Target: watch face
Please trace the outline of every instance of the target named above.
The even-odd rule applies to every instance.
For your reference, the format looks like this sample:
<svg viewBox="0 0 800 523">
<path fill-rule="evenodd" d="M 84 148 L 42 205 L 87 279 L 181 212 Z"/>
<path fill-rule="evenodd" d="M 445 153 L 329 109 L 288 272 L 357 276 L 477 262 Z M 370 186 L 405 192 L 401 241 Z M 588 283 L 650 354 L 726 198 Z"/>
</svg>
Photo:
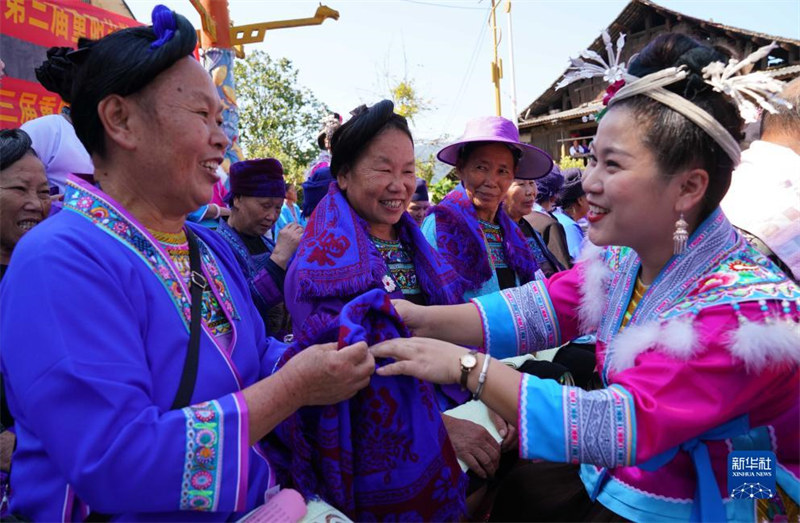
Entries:
<svg viewBox="0 0 800 523">
<path fill-rule="evenodd" d="M 477 359 L 475 355 L 471 354 L 467 354 L 461 357 L 461 365 L 466 368 L 471 369 L 477 365 Z"/>
</svg>

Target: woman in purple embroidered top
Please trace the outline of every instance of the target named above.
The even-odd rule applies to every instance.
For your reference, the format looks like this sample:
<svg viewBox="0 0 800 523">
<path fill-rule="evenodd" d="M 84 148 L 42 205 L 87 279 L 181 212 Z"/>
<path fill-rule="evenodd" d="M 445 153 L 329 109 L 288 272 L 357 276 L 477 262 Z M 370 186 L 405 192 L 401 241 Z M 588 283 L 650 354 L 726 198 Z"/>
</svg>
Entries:
<svg viewBox="0 0 800 523">
<path fill-rule="evenodd" d="M 281 211 L 286 189 L 282 164 L 273 158 L 247 160 L 234 163 L 230 170 L 230 191 L 225 198 L 231 209 L 231 215 L 226 219 L 220 219 L 217 231 L 230 245 L 250 286 L 251 294 L 264 322 L 267 333 L 281 340 L 289 332 L 289 319 L 284 303 L 283 287 L 287 266 L 297 247 L 303 228 L 295 223 L 290 223 L 280 230 L 276 242 L 263 236 L 274 226 Z"/>
<path fill-rule="evenodd" d="M 394 113 L 392 101 L 385 100 L 370 107 L 362 106 L 354 111 L 354 116 L 333 134 L 331 168 L 335 181 L 309 220 L 295 258 L 285 278 L 286 302 L 293 321 L 295 338 L 312 339 L 325 330 L 347 302 L 370 289 L 384 289 L 393 298 L 401 298 L 420 304 L 461 304 L 465 282 L 427 242 L 413 219 L 406 211 L 416 186 L 413 141 L 405 119 Z M 459 458 L 481 477 L 493 476 L 500 456 L 500 447 L 484 428 L 470 422 L 443 415 L 448 434 Z M 454 388 L 459 394 L 448 393 L 448 398 L 464 399 L 463 393 Z M 442 408 L 453 407 L 447 398 L 440 397 Z"/>
<path fill-rule="evenodd" d="M 82 40 L 59 74 L 70 75 L 74 94 L 72 115 L 76 133 L 91 154 L 100 190 L 75 178 L 68 179 L 63 211 L 28 233 L 17 247 L 0 296 L 0 337 L 4 391 L 16 423 L 18 444 L 11 473 L 11 512 L 30 521 L 81 521 L 106 517 L 134 521 L 233 520 L 260 504 L 277 490 L 273 470 L 262 449 L 262 438 L 301 405 L 336 403 L 367 385 L 375 365 L 363 342 L 335 351 L 335 345 L 309 347 L 272 375 L 280 343 L 267 337 L 233 252 L 215 232 L 185 223 L 185 215 L 209 201 L 228 140 L 221 127 L 221 104 L 210 76 L 193 57 L 197 33 L 188 21 L 161 5 L 153 10 L 154 26 L 119 30 L 97 41 Z M 198 335 L 195 372 L 183 372 L 192 331 Z M 200 296 L 196 328 L 192 328 L 192 294 Z"/>
<path fill-rule="evenodd" d="M 461 275 L 467 279 L 469 286 L 465 297 L 470 298 L 528 282 L 543 276 L 518 225 L 509 218 L 502 205 L 503 200 L 514 179 L 536 179 L 549 173 L 553 165 L 551 158 L 538 148 L 521 142 L 515 125 L 505 118 L 495 116 L 477 118 L 468 122 L 464 135 L 456 142 L 440 150 L 436 157 L 441 161 L 454 166 L 462 184 L 450 193 L 436 206 L 423 223 L 422 230 L 428 240 Z"/>
<path fill-rule="evenodd" d="M 385 100 L 370 107 L 362 106 L 353 111 L 354 116 L 333 134 L 331 172 L 335 181 L 310 218 L 286 278 L 286 301 L 293 320 L 295 334 L 313 338 L 314 334 L 326 328 L 329 320 L 337 315 L 344 303 L 372 288 L 382 288 L 393 296 L 421 304 L 461 303 L 465 282 L 427 243 L 406 209 L 415 190 L 415 165 L 413 141 L 405 119 L 394 113 L 391 101 Z"/>
</svg>

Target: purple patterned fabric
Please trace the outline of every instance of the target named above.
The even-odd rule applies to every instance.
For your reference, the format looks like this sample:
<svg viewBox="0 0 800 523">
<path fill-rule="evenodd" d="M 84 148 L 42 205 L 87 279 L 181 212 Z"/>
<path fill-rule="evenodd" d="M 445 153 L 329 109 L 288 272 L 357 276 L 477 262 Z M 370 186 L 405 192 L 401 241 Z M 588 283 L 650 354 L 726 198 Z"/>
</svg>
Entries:
<svg viewBox="0 0 800 523">
<path fill-rule="evenodd" d="M 469 281 L 469 290 L 475 290 L 481 287 L 492 275 L 482 231 L 473 205 L 469 198 L 463 185 L 459 185 L 430 211 L 436 218 L 436 232 L 439 251 L 456 270 Z M 503 243 L 507 263 L 517 276 L 521 285 L 533 280 L 538 267 L 530 252 L 525 238 L 518 225 L 513 222 L 505 212 L 501 203 L 496 215 L 497 220 L 503 232 Z"/>
<path fill-rule="evenodd" d="M 287 304 L 295 321 L 295 333 L 313 337 L 335 314 L 326 314 L 319 318 L 314 306 L 304 314 L 302 305 L 312 304 L 332 298 L 352 298 L 371 289 L 383 288 L 382 279 L 388 272 L 385 261 L 368 236 L 368 223 L 357 214 L 349 204 L 336 183 L 332 183 L 327 196 L 322 200 L 309 221 L 287 276 Z M 410 249 L 420 288 L 427 297 L 427 304 L 447 304 L 462 303 L 467 282 L 430 246 L 411 217 L 405 212 L 395 227 L 401 242 Z"/>
<path fill-rule="evenodd" d="M 317 495 L 356 521 L 456 521 L 465 517 L 465 495 L 467 480 L 461 470 L 441 419 L 433 385 L 407 376 L 384 377 L 373 375 L 370 384 L 353 398 L 335 405 L 302 408 L 276 428 L 270 446 L 270 462 L 276 465 L 282 484 L 293 486 L 307 497 Z M 389 294 L 375 288 L 348 303 L 331 327 L 317 336 L 315 343 L 338 341 L 339 348 L 362 340 L 372 344 L 399 336 L 408 337 L 410 333 L 391 304 Z M 306 346 L 295 342 L 277 365 L 282 365 Z M 378 366 L 388 362 L 378 361 Z"/>
</svg>

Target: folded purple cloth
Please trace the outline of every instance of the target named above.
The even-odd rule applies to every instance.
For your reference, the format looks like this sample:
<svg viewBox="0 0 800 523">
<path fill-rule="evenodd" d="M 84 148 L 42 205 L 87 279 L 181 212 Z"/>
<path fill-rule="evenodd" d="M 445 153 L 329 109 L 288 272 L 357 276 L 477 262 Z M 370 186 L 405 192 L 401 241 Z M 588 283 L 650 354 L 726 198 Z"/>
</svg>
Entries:
<svg viewBox="0 0 800 523">
<path fill-rule="evenodd" d="M 454 521 L 464 518 L 467 479 L 461 470 L 441 419 L 433 385 L 407 376 L 384 377 L 373 375 L 370 384 L 351 399 L 331 406 L 303 408 L 277 427 L 268 445 L 271 463 L 275 465 L 282 484 L 295 488 L 308 498 L 317 495 L 356 521 Z M 387 339 L 411 335 L 383 290 L 374 289 L 349 302 L 327 330 L 319 333 L 315 343 L 337 341 L 340 348 L 363 340 L 371 345 Z M 279 367 L 305 347 L 297 343 L 289 347 L 279 363 Z"/>
</svg>

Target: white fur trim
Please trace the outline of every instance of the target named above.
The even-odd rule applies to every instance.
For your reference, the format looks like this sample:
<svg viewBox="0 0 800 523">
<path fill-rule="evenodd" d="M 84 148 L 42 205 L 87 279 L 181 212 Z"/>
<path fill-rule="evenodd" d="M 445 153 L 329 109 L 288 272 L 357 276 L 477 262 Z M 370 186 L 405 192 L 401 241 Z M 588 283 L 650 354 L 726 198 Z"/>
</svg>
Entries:
<svg viewBox="0 0 800 523">
<path fill-rule="evenodd" d="M 583 243 L 582 251 L 578 261 L 581 267 L 583 278 L 583 283 L 580 289 L 581 298 L 578 308 L 579 327 L 581 333 L 592 333 L 596 331 L 604 312 L 607 298 L 607 287 L 612 275 L 611 271 L 603 261 L 605 249 L 597 246 L 587 241 Z"/>
<path fill-rule="evenodd" d="M 610 362 L 611 368 L 618 372 L 633 367 L 637 356 L 650 349 L 657 349 L 677 359 L 686 360 L 693 356 L 698 346 L 698 337 L 691 319 L 677 319 L 665 323 L 651 322 L 639 325 L 633 325 L 628 327 L 613 340 L 613 349 Z"/>
<path fill-rule="evenodd" d="M 577 263 L 593 260 L 598 260 L 602 261 L 605 253 L 606 247 L 601 247 L 594 244 L 585 237 L 583 241 L 582 241 L 580 253 L 576 262 Z"/>
<path fill-rule="evenodd" d="M 658 343 L 661 332 L 660 323 L 652 322 L 640 325 L 633 325 L 625 328 L 612 342 L 613 347 L 610 364 L 612 369 L 618 372 L 633 367 L 635 362 L 635 358 L 640 354 L 655 347 Z"/>
<path fill-rule="evenodd" d="M 677 319 L 666 323 L 662 325 L 660 336 L 659 345 L 665 352 L 678 359 L 687 360 L 694 354 L 698 346 L 698 337 L 693 325 L 692 318 L 688 319 Z"/>
<path fill-rule="evenodd" d="M 732 335 L 731 340 L 730 351 L 734 357 L 744 362 L 748 371 L 759 371 L 768 366 L 788 364 L 800 364 L 800 334 L 796 323 L 786 321 L 777 320 L 771 324 L 748 321 L 740 326 Z"/>
</svg>

